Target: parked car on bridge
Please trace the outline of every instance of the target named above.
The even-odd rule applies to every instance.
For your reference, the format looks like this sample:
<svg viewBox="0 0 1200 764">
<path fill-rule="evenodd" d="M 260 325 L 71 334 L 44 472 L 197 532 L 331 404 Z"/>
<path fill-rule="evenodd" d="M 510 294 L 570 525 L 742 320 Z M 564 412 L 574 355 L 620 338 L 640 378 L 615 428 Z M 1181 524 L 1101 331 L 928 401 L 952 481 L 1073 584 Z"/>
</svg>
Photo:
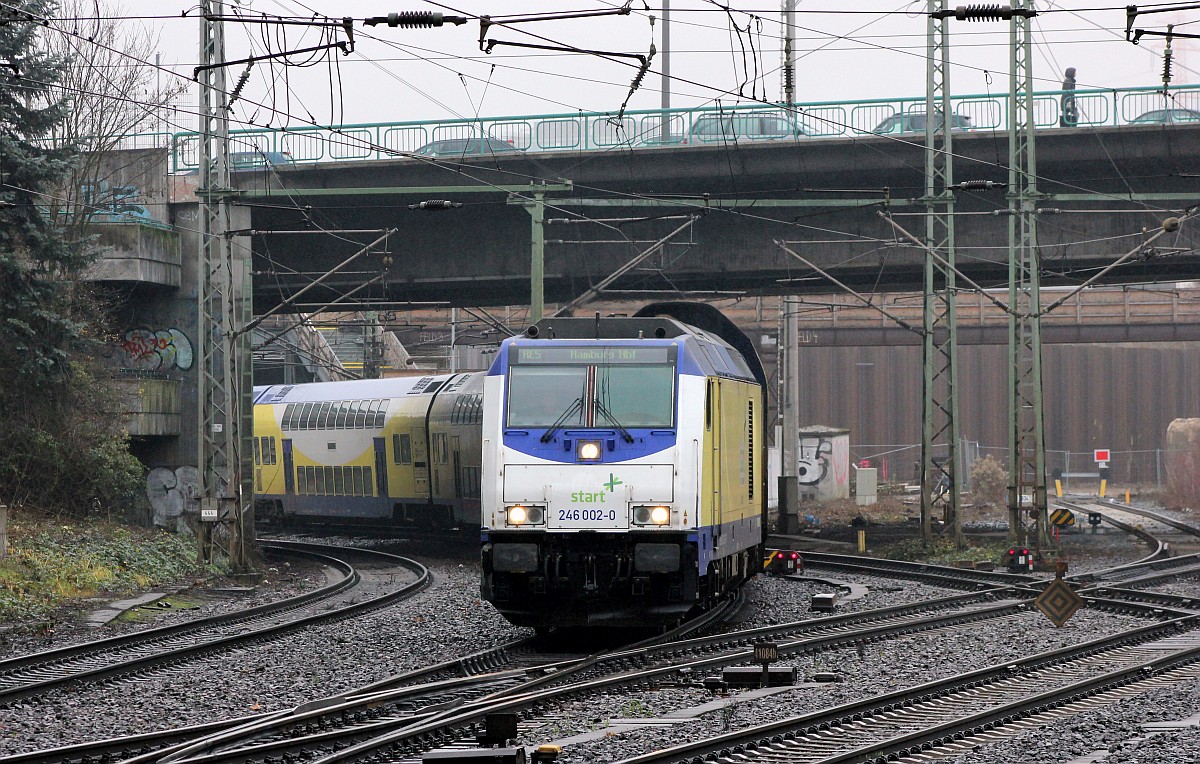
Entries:
<svg viewBox="0 0 1200 764">
<path fill-rule="evenodd" d="M 520 153 L 524 151 L 510 142 L 488 137 L 446 139 L 428 143 L 411 152 L 415 156 L 435 158 L 444 157 L 457 157 Z"/>
<path fill-rule="evenodd" d="M 273 168 L 295 166 L 296 162 L 288 152 L 264 151 L 244 151 L 240 152 L 229 152 L 228 157 L 229 172 L 235 172 Z M 197 167 L 179 172 L 180 175 L 197 175 L 199 171 Z"/>
<path fill-rule="evenodd" d="M 1200 112 L 1194 110 L 1181 108 L 1174 108 L 1170 109 L 1159 109 L 1146 112 L 1131 120 L 1128 124 L 1167 124 L 1200 122 Z"/>
<path fill-rule="evenodd" d="M 875 134 L 924 133 L 927 128 L 927 114 L 923 112 L 905 112 L 892 115 L 879 123 L 871 132 Z M 970 116 L 955 113 L 951 115 L 951 131 L 963 131 L 972 129 Z M 943 116 L 939 111 L 936 115 L 935 125 L 941 126 L 943 122 Z"/>
<path fill-rule="evenodd" d="M 703 114 L 695 119 L 686 135 L 670 135 L 665 138 L 655 131 L 639 144 L 644 146 L 725 143 L 756 141 L 789 140 L 809 135 L 802 126 L 786 115 L 778 112 L 745 112 L 741 113 L 719 113 Z"/>
<path fill-rule="evenodd" d="M 228 159 L 230 171 L 240 171 L 254 169 L 260 169 L 269 167 L 292 166 L 296 164 L 289 152 L 263 151 L 249 151 L 245 152 L 231 152 Z"/>
</svg>

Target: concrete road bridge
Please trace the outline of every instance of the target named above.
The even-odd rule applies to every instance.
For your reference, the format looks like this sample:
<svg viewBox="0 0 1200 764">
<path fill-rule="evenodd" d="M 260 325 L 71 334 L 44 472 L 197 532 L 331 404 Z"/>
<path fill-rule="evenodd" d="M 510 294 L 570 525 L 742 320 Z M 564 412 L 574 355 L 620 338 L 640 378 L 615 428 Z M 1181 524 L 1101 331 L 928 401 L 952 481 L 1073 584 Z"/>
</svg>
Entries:
<svg viewBox="0 0 1200 764">
<path fill-rule="evenodd" d="M 362 250 L 295 307 L 311 311 L 339 299 L 338 309 L 392 308 L 425 303 L 462 306 L 529 304 L 535 252 L 542 251 L 545 301 L 566 304 L 577 298 L 674 295 L 713 296 L 834 293 L 839 283 L 864 293 L 920 290 L 925 254 L 891 224 L 922 238 L 926 224 L 924 133 L 874 134 L 869 126 L 916 105 L 916 101 L 800 105 L 794 112 L 772 107 L 640 112 L 623 115 L 562 115 L 234 134 L 234 149 L 290 150 L 297 162 L 233 173 L 242 224 L 253 255 L 255 313 L 268 310 Z M 1038 237 L 1044 286 L 1072 286 L 1094 276 L 1122 256 L 1134 253 L 1100 280 L 1107 284 L 1185 281 L 1200 273 L 1194 224 L 1141 249 L 1147 234 L 1200 200 L 1200 121 L 1158 124 L 1135 121 L 1163 104 L 1160 91 L 1078 91 L 1082 120 L 1076 127 L 1058 127 L 1060 92 L 1038 95 Z M 979 288 L 1002 288 L 1008 283 L 1008 144 L 1003 97 L 967 96 L 956 99 L 955 112 L 971 116 L 971 129 L 952 133 L 954 180 L 993 180 L 999 188 L 956 193 L 957 265 Z M 421 157 L 419 143 L 464 136 L 500 138 L 516 149 L 469 156 Z M 699 135 L 697 126 L 715 115 L 723 120 L 792 119 L 793 135 Z M 195 161 L 195 135 L 176 136 L 173 160 L 180 169 Z M 176 175 L 176 199 L 184 199 L 197 175 Z M 1200 106 L 1200 88 L 1176 93 L 1176 100 Z M 452 208 L 434 211 L 413 208 L 432 200 L 452 201 Z M 395 232 L 375 247 L 365 246 L 390 229 Z"/>
</svg>

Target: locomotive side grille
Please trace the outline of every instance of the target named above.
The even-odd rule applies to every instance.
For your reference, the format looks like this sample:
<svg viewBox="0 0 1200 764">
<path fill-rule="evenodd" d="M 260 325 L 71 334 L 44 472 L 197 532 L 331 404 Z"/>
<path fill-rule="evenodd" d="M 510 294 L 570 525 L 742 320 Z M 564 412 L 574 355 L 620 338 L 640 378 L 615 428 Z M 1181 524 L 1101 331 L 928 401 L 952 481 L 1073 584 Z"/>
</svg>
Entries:
<svg viewBox="0 0 1200 764">
<path fill-rule="evenodd" d="M 748 448 L 747 450 L 748 464 L 748 499 L 754 500 L 755 472 L 755 457 L 754 404 L 753 399 L 748 399 L 747 437 Z"/>
</svg>

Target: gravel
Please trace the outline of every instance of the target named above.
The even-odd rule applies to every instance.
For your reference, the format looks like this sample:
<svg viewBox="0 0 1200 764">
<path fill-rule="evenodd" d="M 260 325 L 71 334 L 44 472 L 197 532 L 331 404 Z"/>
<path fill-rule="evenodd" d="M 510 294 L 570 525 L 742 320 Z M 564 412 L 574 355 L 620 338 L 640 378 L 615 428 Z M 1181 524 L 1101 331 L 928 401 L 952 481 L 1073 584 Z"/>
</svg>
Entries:
<svg viewBox="0 0 1200 764">
<path fill-rule="evenodd" d="M 107 687 L 57 691 L 0 709 L 0 757 L 96 739 L 290 708 L 312 699 L 345 692 L 399 673 L 529 636 L 532 631 L 511 626 L 478 598 L 478 569 L 471 553 L 439 560 L 412 553 L 401 545 L 379 542 L 373 546 L 419 559 L 431 569 L 436 583 L 415 599 L 364 617 L 312 628 L 274 640 L 270 645 L 162 671 L 138 681 Z M 629 692 L 618 691 L 570 703 L 553 721 L 525 733 L 524 742 L 535 744 L 568 739 L 561 763 L 613 761 L 668 745 L 908 687 L 952 674 L 1091 639 L 1143 622 L 1128 616 L 1082 610 L 1060 630 L 1035 611 L 978 624 L 961 631 L 930 632 L 864 646 L 862 655 L 852 648 L 780 662 L 796 666 L 801 678 L 832 670 L 842 682 L 801 686 L 758 698 L 756 690 L 717 697 L 698 686 L 701 676 Z M 1041 729 L 1027 736 L 1038 744 L 1037 753 L 1020 759 L 1021 739 L 985 747 L 961 762 L 1063 762 L 1099 748 L 1112 748 L 1108 761 L 1126 764 L 1197 760 L 1195 729 L 1135 742 L 1141 721 L 1178 719 L 1200 712 L 1200 684 L 1168 688 Z M 823 616 L 808 609 L 812 594 L 831 591 L 830 584 L 760 576 L 748 588 L 748 605 L 732 628 L 744 629 Z M 869 587 L 864 597 L 842 600 L 838 613 L 887 606 L 958 593 L 926 585 L 813 567 L 807 575 Z M 151 626 L 256 604 L 323 585 L 325 577 L 313 568 L 281 565 L 254 596 L 206 600 L 198 610 L 162 614 Z M 65 628 L 18 646 L 26 651 L 102 636 L 95 630 Z M 676 724 L 626 729 L 609 723 L 614 719 L 660 716 L 673 712 L 688 717 Z M 124 625 L 103 629 L 103 635 L 140 627 Z M 1082 724 L 1086 736 L 1075 736 Z"/>
</svg>

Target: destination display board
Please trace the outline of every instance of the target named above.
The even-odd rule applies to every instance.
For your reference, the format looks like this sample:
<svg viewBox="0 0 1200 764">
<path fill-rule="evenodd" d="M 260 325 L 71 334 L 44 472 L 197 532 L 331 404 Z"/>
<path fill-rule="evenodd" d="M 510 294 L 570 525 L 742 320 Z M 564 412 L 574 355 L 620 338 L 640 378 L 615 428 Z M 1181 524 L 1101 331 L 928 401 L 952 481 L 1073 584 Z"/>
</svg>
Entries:
<svg viewBox="0 0 1200 764">
<path fill-rule="evenodd" d="M 562 365 L 579 364 L 661 364 L 670 363 L 675 360 L 675 348 L 671 346 L 630 346 L 626 347 L 614 346 L 590 347 L 569 346 L 563 347 L 539 347 L 519 346 L 514 348 L 510 354 L 509 363 L 515 365 L 546 364 Z"/>
</svg>

